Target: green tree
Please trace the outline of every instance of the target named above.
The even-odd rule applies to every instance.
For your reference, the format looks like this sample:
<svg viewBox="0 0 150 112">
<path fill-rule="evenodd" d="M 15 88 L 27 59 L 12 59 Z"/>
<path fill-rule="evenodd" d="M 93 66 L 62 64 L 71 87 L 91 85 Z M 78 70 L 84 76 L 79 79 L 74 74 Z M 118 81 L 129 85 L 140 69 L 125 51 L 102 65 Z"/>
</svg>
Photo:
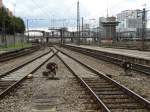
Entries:
<svg viewBox="0 0 150 112">
<path fill-rule="evenodd" d="M 15 24 L 15 31 L 18 33 L 23 33 L 25 29 L 25 25 L 23 20 L 22 19 L 18 17 L 14 17 L 13 20 Z"/>
<path fill-rule="evenodd" d="M 2 28 L 3 28 L 5 24 L 6 26 L 5 22 L 8 17 L 7 11 L 3 6 L 0 10 L 0 30 L 2 33 Z"/>
<path fill-rule="evenodd" d="M 23 33 L 25 29 L 25 25 L 23 20 L 21 18 L 13 16 L 9 16 L 7 12 L 6 7 L 5 9 L 4 7 L 0 9 L 0 32 L 2 32 L 2 29 L 5 25 L 5 33 L 10 34 L 14 34 L 14 32 L 17 33 Z"/>
</svg>

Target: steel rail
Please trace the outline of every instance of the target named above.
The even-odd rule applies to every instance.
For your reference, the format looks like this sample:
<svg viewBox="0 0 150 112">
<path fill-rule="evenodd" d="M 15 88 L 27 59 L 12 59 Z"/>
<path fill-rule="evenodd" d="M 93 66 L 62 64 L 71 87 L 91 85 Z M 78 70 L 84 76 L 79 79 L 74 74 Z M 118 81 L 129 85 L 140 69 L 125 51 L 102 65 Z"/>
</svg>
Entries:
<svg viewBox="0 0 150 112">
<path fill-rule="evenodd" d="M 97 59 L 103 60 L 114 64 L 119 66 L 122 67 L 123 60 L 113 57 L 104 55 L 105 54 L 101 54 L 95 51 L 90 50 L 89 52 L 89 49 L 79 48 L 80 47 L 76 48 L 78 47 L 68 46 L 70 47 L 65 46 L 65 48 L 76 51 L 77 52 L 87 55 L 93 57 Z M 147 75 L 150 75 L 150 67 L 145 65 L 135 63 L 131 63 L 132 65 L 131 71 L 132 70 L 137 71 L 138 72 L 143 73 Z"/>
<path fill-rule="evenodd" d="M 86 89 L 90 92 L 94 99 L 96 101 L 100 108 L 102 107 L 102 109 L 106 112 L 110 112 L 110 111 L 106 106 L 99 98 L 90 87 L 86 84 L 84 80 L 79 77 L 69 66 L 68 64 L 67 66 L 67 62 L 66 64 L 61 57 L 57 54 L 56 55 L 63 63 L 69 70 L 77 79 Z"/>
<path fill-rule="evenodd" d="M 126 87 L 120 84 L 116 81 L 110 78 L 103 73 L 95 69 L 88 65 L 87 65 L 80 61 L 75 58 L 74 58 L 71 56 L 65 53 L 59 49 L 56 48 L 58 51 L 72 59 L 88 69 L 99 76 L 100 77 L 106 80 L 120 89 L 128 95 L 133 98 L 146 108 L 149 109 L 150 109 L 150 101 L 147 100 L 142 97 Z M 104 110 L 105 110 L 104 106 L 102 106 Z M 106 112 L 108 112 L 107 110 Z"/>
<path fill-rule="evenodd" d="M 14 53 L 19 52 L 24 50 L 31 49 L 36 47 L 38 46 L 30 46 L 32 47 L 28 47 L 15 50 L 7 52 L 0 54 L 0 57 L 5 57 L 6 55 L 10 55 Z"/>
<path fill-rule="evenodd" d="M 0 57 L 0 62 L 3 62 L 8 61 L 12 59 L 16 59 L 15 58 L 23 56 L 34 52 L 38 50 L 39 48 L 39 46 L 33 46 L 31 47 L 25 48 L 14 51 L 9 52 L 1 54 Z"/>
<path fill-rule="evenodd" d="M 34 61 L 44 56 L 45 55 L 49 54 L 52 50 L 50 49 L 51 50 L 47 52 L 29 61 L 20 65 L 19 66 L 12 69 L 3 74 L 0 74 L 0 78 L 4 78 L 3 77 L 8 75 L 13 72 L 21 68 Z"/>
<path fill-rule="evenodd" d="M 0 99 L 4 98 L 4 96 L 5 96 L 14 88 L 18 86 L 16 85 L 18 85 L 26 79 L 29 74 L 33 74 L 34 73 L 42 66 L 49 60 L 54 57 L 57 53 L 58 52 L 55 53 L 47 59 L 37 67 L 30 72 L 30 73 L 26 75 L 16 82 L 10 86 L 2 92 L 0 94 Z"/>
</svg>

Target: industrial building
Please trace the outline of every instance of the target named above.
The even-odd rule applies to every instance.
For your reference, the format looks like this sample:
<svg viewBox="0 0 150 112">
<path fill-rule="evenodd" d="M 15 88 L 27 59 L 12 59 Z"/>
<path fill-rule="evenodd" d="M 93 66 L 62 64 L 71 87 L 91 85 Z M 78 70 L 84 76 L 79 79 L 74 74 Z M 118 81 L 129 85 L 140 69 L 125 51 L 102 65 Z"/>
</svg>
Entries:
<svg viewBox="0 0 150 112">
<path fill-rule="evenodd" d="M 0 8 L 2 8 L 3 4 L 2 5 L 2 0 L 0 0 Z"/>
</svg>

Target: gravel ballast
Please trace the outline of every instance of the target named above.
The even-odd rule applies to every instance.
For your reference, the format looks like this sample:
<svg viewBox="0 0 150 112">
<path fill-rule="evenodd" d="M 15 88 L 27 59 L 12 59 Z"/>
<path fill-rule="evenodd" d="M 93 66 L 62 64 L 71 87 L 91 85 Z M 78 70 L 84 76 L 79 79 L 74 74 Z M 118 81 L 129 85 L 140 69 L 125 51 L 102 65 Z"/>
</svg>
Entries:
<svg viewBox="0 0 150 112">
<path fill-rule="evenodd" d="M 78 53 L 67 49 L 61 48 L 60 49 L 74 57 L 87 64 L 94 68 L 103 72 L 106 74 L 108 74 L 112 75 L 112 78 L 124 85 L 138 94 L 150 101 L 150 79 L 149 81 L 150 76 L 143 74 L 138 72 L 132 71 L 132 76 L 125 76 L 124 74 L 124 70 L 122 68 L 108 62 L 107 62 L 93 58 L 89 56 L 79 53 Z"/>
<path fill-rule="evenodd" d="M 93 101 L 90 97 L 84 90 L 81 85 L 77 82 L 75 78 L 62 63 L 57 57 L 55 57 L 49 61 L 54 62 L 56 62 L 58 65 L 57 78 L 59 79 L 55 80 L 48 80 L 47 77 L 43 77 L 42 72 L 46 70 L 44 65 L 37 72 L 33 74 L 33 79 L 29 79 L 25 81 L 14 91 L 11 94 L 0 101 L 0 109 L 4 111 L 1 112 L 84 112 L 88 111 L 93 112 L 98 112 L 97 107 Z"/>
</svg>

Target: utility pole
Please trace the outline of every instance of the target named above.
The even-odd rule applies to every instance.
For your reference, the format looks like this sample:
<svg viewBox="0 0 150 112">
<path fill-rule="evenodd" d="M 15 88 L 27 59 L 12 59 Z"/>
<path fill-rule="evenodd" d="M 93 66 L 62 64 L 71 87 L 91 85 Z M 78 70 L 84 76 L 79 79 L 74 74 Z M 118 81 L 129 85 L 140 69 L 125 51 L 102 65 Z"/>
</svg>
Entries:
<svg viewBox="0 0 150 112">
<path fill-rule="evenodd" d="M 146 33 L 147 19 L 146 15 L 147 17 L 146 10 L 147 9 L 143 8 L 142 17 L 142 50 L 146 49 L 145 48 L 145 45 Z"/>
<path fill-rule="evenodd" d="M 84 25 L 84 18 L 82 16 L 82 37 L 83 37 Z"/>
<path fill-rule="evenodd" d="M 61 42 L 61 47 L 63 44 L 63 28 L 60 29 Z"/>
<path fill-rule="evenodd" d="M 80 45 L 80 5 L 79 0 L 78 0 L 77 5 L 77 44 Z"/>
<path fill-rule="evenodd" d="M 100 35 L 101 31 L 100 33 L 101 29 L 101 20 L 99 16 L 99 25 L 98 38 L 98 46 L 100 46 L 101 41 L 100 43 L 101 39 L 100 41 L 101 33 Z"/>
<path fill-rule="evenodd" d="M 83 40 L 84 36 L 83 38 L 84 34 L 83 36 L 84 28 L 84 18 L 82 16 L 82 28 L 81 35 Z M 81 40 L 80 41 L 83 45 L 83 41 Z"/>
<path fill-rule="evenodd" d="M 5 10 L 3 6 L 2 8 L 2 16 L 3 14 L 2 19 L 3 17 L 2 22 L 3 20 L 2 25 L 2 33 L 3 41 L 6 48 L 7 46 L 7 41 L 6 36 L 6 32 L 5 19 Z"/>
<path fill-rule="evenodd" d="M 13 24 L 14 28 L 13 26 L 14 34 L 14 48 L 16 43 L 16 42 L 15 29 L 15 19 L 13 20 Z M 14 3 L 14 19 L 15 17 L 15 7 L 16 5 Z"/>
<path fill-rule="evenodd" d="M 27 42 L 29 42 L 29 25 L 28 27 L 29 23 L 28 25 L 29 19 L 27 19 L 27 29 L 28 35 Z"/>
</svg>

